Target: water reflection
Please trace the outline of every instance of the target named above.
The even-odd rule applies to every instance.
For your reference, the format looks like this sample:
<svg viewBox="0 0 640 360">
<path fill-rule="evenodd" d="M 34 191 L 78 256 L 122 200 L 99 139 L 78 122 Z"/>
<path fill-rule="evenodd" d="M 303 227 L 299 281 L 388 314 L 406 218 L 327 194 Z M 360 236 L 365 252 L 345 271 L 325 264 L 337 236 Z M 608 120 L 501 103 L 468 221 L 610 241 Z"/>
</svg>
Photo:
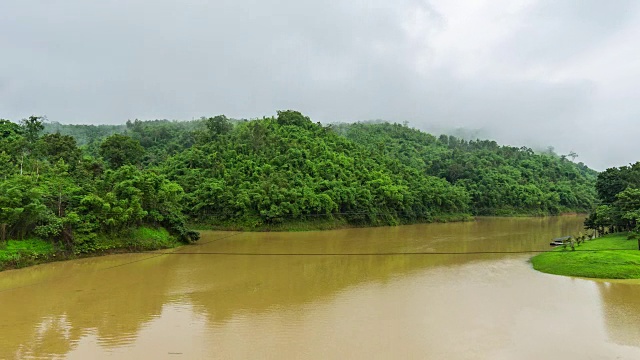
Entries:
<svg viewBox="0 0 640 360">
<path fill-rule="evenodd" d="M 621 282 L 599 282 L 598 287 L 603 304 L 604 318 L 608 334 L 611 340 L 618 344 L 623 345 L 640 347 L 640 282 L 634 281 L 629 283 Z"/>
<path fill-rule="evenodd" d="M 3 274 L 3 279 L 9 278 L 8 283 L 15 285 L 33 278 L 29 271 L 39 272 L 48 271 L 51 276 L 44 282 L 38 284 L 0 293 L 2 324 L 0 342 L 0 358 L 10 358 L 12 354 L 19 354 L 15 357 L 48 357 L 65 354 L 84 336 L 91 332 L 96 332 L 101 347 L 108 348 L 132 343 L 143 324 L 159 315 L 163 305 L 169 300 L 166 296 L 168 281 L 172 268 L 163 266 L 164 258 L 160 257 L 143 262 L 104 270 L 109 267 L 122 264 L 145 255 L 127 255 L 114 257 L 87 259 L 77 261 L 43 265 L 32 269 L 24 269 Z"/>
<path fill-rule="evenodd" d="M 335 253 L 519 251 L 547 249 L 549 238 L 580 232 L 582 217 L 554 218 L 482 219 L 477 222 L 297 233 L 244 233 L 229 237 L 229 233 L 204 232 L 200 246 L 181 247 L 177 254 L 152 257 L 148 254 L 123 255 L 52 264 L 0 274 L 0 358 L 44 357 L 95 358 L 154 358 L 180 355 L 184 358 L 302 358 L 322 358 L 346 355 L 351 358 L 388 357 L 404 348 L 407 356 L 428 355 L 446 358 L 449 339 L 463 340 L 458 357 L 509 358 L 527 352 L 548 356 L 512 334 L 532 332 L 525 327 L 546 328 L 549 323 L 574 324 L 570 329 L 589 329 L 584 342 L 602 345 L 603 333 L 598 289 L 603 297 L 607 333 L 639 334 L 640 318 L 619 312 L 617 302 L 637 307 L 636 286 L 624 293 L 609 293 L 589 282 L 536 273 L 528 267 L 526 254 L 351 256 L 235 256 L 213 255 L 209 252 L 296 253 Z M 638 346 L 629 336 L 622 344 Z M 635 332 L 623 330 L 635 326 Z M 573 309 L 571 303 L 582 304 Z"/>
<path fill-rule="evenodd" d="M 568 218 L 548 218 L 482 219 L 478 222 L 420 225 L 385 228 L 348 229 L 328 232 L 286 233 L 250 233 L 210 243 L 204 246 L 185 250 L 202 253 L 201 258 L 196 260 L 191 256 L 174 256 L 175 268 L 190 269 L 189 278 L 182 281 L 190 287 L 179 290 L 187 294 L 193 303 L 208 311 L 212 321 L 223 321 L 231 317 L 238 308 L 246 312 L 261 312 L 273 307 L 284 307 L 311 302 L 329 296 L 351 285 L 369 282 L 385 282 L 428 267 L 450 267 L 478 260 L 503 258 L 511 255 L 449 255 L 345 256 L 269 256 L 265 257 L 247 256 L 207 256 L 208 251 L 251 253 L 326 253 L 341 254 L 395 252 L 439 252 L 514 251 L 547 249 L 549 239 L 559 234 L 570 233 L 581 227 L 581 217 Z M 224 234 L 212 232 L 203 235 L 203 243 L 211 241 Z"/>
</svg>

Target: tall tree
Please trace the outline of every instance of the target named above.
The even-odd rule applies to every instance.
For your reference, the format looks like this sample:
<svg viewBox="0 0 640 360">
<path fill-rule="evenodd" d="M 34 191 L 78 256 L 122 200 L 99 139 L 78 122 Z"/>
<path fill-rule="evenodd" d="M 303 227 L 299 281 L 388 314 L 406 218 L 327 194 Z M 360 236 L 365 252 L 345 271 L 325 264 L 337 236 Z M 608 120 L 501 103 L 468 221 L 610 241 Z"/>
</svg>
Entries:
<svg viewBox="0 0 640 360">
<path fill-rule="evenodd" d="M 233 127 L 228 118 L 224 115 L 220 115 L 206 119 L 205 123 L 208 130 L 209 136 L 212 139 L 214 139 L 221 135 L 227 134 Z"/>
<path fill-rule="evenodd" d="M 53 164 L 57 163 L 61 158 L 67 164 L 74 168 L 80 159 L 81 157 L 81 150 L 77 147 L 75 139 L 71 136 L 67 135 L 62 135 L 59 133 L 55 133 L 51 134 L 45 134 L 38 140 L 37 147 L 38 152 L 46 158 Z"/>
<path fill-rule="evenodd" d="M 100 155 L 106 160 L 110 167 L 115 169 L 125 165 L 139 165 L 144 155 L 145 151 L 138 141 L 128 136 L 118 134 L 114 134 L 105 139 L 100 146 Z"/>
<path fill-rule="evenodd" d="M 35 143 L 38 139 L 41 133 L 44 128 L 44 124 L 43 123 L 44 117 L 40 116 L 31 116 L 28 118 L 22 119 L 20 123 L 24 130 L 24 135 L 28 143 L 35 145 Z"/>
</svg>

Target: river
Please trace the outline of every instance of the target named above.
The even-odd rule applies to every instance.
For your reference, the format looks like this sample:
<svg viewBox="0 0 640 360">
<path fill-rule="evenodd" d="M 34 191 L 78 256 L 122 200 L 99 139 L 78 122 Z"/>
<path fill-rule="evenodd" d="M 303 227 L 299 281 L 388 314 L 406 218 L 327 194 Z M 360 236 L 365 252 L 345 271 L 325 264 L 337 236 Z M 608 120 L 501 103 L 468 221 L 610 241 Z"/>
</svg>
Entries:
<svg viewBox="0 0 640 360">
<path fill-rule="evenodd" d="M 580 232 L 584 218 L 577 216 L 541 218 L 481 218 L 475 222 L 339 230 L 319 232 L 270 233 L 203 232 L 199 244 L 152 254 L 126 254 L 54 263 L 0 273 L 0 358 L 140 359 L 640 359 L 640 281 L 596 281 L 543 274 L 532 270 L 527 251 L 547 250 L 550 239 Z"/>
</svg>

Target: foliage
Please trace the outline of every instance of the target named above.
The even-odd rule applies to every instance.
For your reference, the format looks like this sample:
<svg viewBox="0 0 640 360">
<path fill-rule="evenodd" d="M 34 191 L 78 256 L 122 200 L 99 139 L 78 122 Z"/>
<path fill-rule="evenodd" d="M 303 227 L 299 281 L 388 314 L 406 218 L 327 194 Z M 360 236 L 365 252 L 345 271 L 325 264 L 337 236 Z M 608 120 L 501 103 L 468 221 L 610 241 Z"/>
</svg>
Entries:
<svg viewBox="0 0 640 360">
<path fill-rule="evenodd" d="M 213 140 L 217 139 L 219 137 L 229 133 L 232 130 L 233 126 L 227 117 L 223 115 L 219 115 L 214 117 L 206 119 L 205 123 L 207 130 L 208 139 Z"/>
<path fill-rule="evenodd" d="M 624 166 L 617 168 L 610 168 L 598 175 L 596 186 L 600 205 L 594 208 L 590 215 L 585 222 L 586 228 L 596 229 L 602 232 L 607 231 L 640 231 L 640 162 L 628 166 Z"/>
<path fill-rule="evenodd" d="M 114 134 L 121 134 L 125 132 L 128 126 L 124 125 L 96 125 L 80 124 L 82 125 L 61 124 L 58 122 L 48 122 L 44 124 L 44 133 L 58 133 L 62 135 L 72 136 L 77 142 L 79 146 L 86 146 L 101 141 L 105 138 Z"/>
<path fill-rule="evenodd" d="M 149 169 L 141 169 L 128 163 L 139 164 L 144 150 L 137 141 L 124 135 L 112 135 L 103 140 L 100 147 L 112 168 L 105 171 L 102 160 L 83 154 L 73 137 L 56 133 L 50 133 L 40 136 L 42 128 L 41 118 L 33 116 L 17 124 L 0 119 L 0 163 L 4 164 L 0 185 L 0 244 L 37 237 L 68 251 L 83 251 L 102 238 L 115 238 L 131 235 L 134 242 L 141 241 L 138 245 L 126 244 L 127 248 L 150 248 L 150 243 L 145 238 L 130 234 L 131 230 L 146 226 L 168 229 L 171 237 L 187 242 L 197 239 L 197 234 L 185 228 L 186 218 L 183 212 L 184 193 L 180 185 Z M 158 246 L 167 243 L 165 238 Z"/>
<path fill-rule="evenodd" d="M 0 119 L 0 222 L 8 239 L 24 239 L 37 236 L 69 250 L 84 252 L 101 250 L 112 245 L 100 239 L 113 239 L 131 236 L 131 230 L 142 227 L 167 229 L 172 236 L 186 242 L 195 240 L 198 234 L 185 228 L 186 222 L 221 228 L 278 230 L 398 224 L 468 218 L 471 214 L 480 215 L 553 214 L 591 209 L 595 195 L 595 173 L 582 164 L 575 164 L 552 153 L 536 154 L 530 149 L 501 146 L 492 141 L 468 141 L 444 135 L 438 138 L 403 125 L 385 123 L 324 126 L 295 111 L 278 111 L 277 116 L 249 121 L 230 119 L 222 115 L 184 122 L 163 120 L 129 121 L 124 125 L 64 125 L 57 123 L 43 123 L 41 117 L 33 116 L 18 124 Z M 636 193 L 628 193 L 624 201 L 634 204 Z"/>
<path fill-rule="evenodd" d="M 180 184 L 188 195 L 189 214 L 195 222 L 238 224 L 242 228 L 280 227 L 293 222 L 335 219 L 339 223 L 343 220 L 352 225 L 391 225 L 405 222 L 430 221 L 441 215 L 466 213 L 469 197 L 462 187 L 453 186 L 443 179 L 422 174 L 406 166 L 400 172 L 387 166 L 388 159 L 375 156 L 367 149 L 293 111 L 281 111 L 277 117 L 237 123 L 228 133 L 217 133 L 207 142 L 197 144 L 189 149 L 168 159 L 162 166 L 161 171 Z"/>
<path fill-rule="evenodd" d="M 37 141 L 41 131 L 44 129 L 43 121 L 43 117 L 37 116 L 31 116 L 28 118 L 20 120 L 20 124 L 23 129 L 23 133 L 26 140 L 28 144 L 33 144 Z"/>
<path fill-rule="evenodd" d="M 450 183 L 466 190 L 471 200 L 470 209 L 475 215 L 514 215 L 523 214 L 538 215 L 557 214 L 563 212 L 585 212 L 590 210 L 595 200 L 594 183 L 597 173 L 583 165 L 564 160 L 553 153 L 535 154 L 531 149 L 524 147 L 499 146 L 495 141 L 481 140 L 469 141 L 446 135 L 436 137 L 402 125 L 385 123 L 335 124 L 334 129 L 355 142 L 368 148 L 375 156 L 385 160 L 388 167 L 395 172 L 407 173 L 410 168 L 415 173 L 424 174 L 444 179 Z"/>
<path fill-rule="evenodd" d="M 58 133 L 52 134 L 44 134 L 37 142 L 36 147 L 39 154 L 51 163 L 55 163 L 61 160 L 73 167 L 80 161 L 82 155 L 81 151 L 77 146 L 76 141 L 72 136 L 66 135 L 62 135 Z"/>
<path fill-rule="evenodd" d="M 166 160 L 168 156 L 174 155 L 192 146 L 198 139 L 206 136 L 205 125 L 205 118 L 193 121 L 181 122 L 164 120 L 144 121 L 137 120 L 133 121 L 127 121 L 125 134 L 138 141 L 145 150 L 145 154 L 141 162 L 146 165 L 161 163 Z"/>
<path fill-rule="evenodd" d="M 17 163 L 26 140 L 24 139 L 23 130 L 19 125 L 4 119 L 0 119 L 0 165 L 3 165 L 2 169 L 4 169 L 4 178 L 14 170 L 12 167 Z"/>
<path fill-rule="evenodd" d="M 120 249 L 125 249 L 129 251 L 142 251 L 176 247 L 179 244 L 174 237 L 166 229 L 142 226 L 130 229 L 115 236 L 102 234 L 88 239 L 74 247 L 73 253 L 76 255 L 86 254 L 90 254 L 113 251 Z"/>
<path fill-rule="evenodd" d="M 124 165 L 136 165 L 140 164 L 145 151 L 139 142 L 127 136 L 118 134 L 114 134 L 105 139 L 100 146 L 100 154 L 107 162 L 111 168 L 118 168 Z"/>
</svg>

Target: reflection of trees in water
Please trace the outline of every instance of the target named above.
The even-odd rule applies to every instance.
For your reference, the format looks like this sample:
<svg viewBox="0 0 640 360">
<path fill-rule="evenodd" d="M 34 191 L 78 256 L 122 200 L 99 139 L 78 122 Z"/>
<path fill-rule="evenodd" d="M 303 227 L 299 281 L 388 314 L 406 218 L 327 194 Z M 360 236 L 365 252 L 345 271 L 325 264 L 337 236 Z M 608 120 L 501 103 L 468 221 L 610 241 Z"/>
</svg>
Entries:
<svg viewBox="0 0 640 360">
<path fill-rule="evenodd" d="M 498 259 L 509 255 L 415 255 L 369 256 L 220 256 L 202 254 L 199 258 L 186 257 L 177 259 L 180 263 L 174 266 L 180 269 L 191 268 L 190 277 L 182 280 L 183 284 L 189 284 L 191 290 L 185 290 L 196 309 L 201 309 L 213 323 L 226 321 L 238 313 L 260 313 L 276 308 L 298 306 L 332 296 L 352 286 L 367 282 L 386 282 L 393 278 L 431 267 L 455 266 L 474 261 Z M 349 229 L 326 232 L 288 233 L 248 233 L 217 243 L 214 247 L 204 246 L 202 251 L 254 252 L 291 253 L 358 253 L 430 251 L 445 252 L 498 251 L 506 252 L 548 248 L 549 240 L 562 234 L 572 234 L 582 229 L 583 217 L 555 217 L 551 218 L 512 218 L 484 219 L 478 222 L 420 225 L 383 228 Z M 213 234 L 203 234 L 203 240 L 214 238 Z"/>
<path fill-rule="evenodd" d="M 45 354 L 52 357 L 61 357 L 66 354 L 71 350 L 71 326 L 65 316 L 52 317 L 43 318 L 36 328 L 33 337 L 29 343 L 21 344 L 15 353 L 17 358 L 34 357 L 40 357 Z"/>
<path fill-rule="evenodd" d="M 606 326 L 610 339 L 617 344 L 631 346 L 640 346 L 640 283 L 619 283 L 621 282 L 609 283 L 599 282 L 598 286 L 604 307 L 605 321 Z"/>
<path fill-rule="evenodd" d="M 202 309 L 210 318 L 211 322 L 224 322 L 239 313 L 262 313 L 270 309 L 296 306 L 329 297 L 351 286 L 364 282 L 377 281 L 386 282 L 392 277 L 431 265 L 444 264 L 449 263 L 443 255 L 429 259 L 422 257 L 392 256 L 341 257 L 337 256 L 321 257 L 302 257 L 284 256 L 262 257 L 217 257 L 202 255 L 209 259 L 210 264 L 202 266 L 202 271 L 196 271 L 189 283 L 196 288 L 188 296 L 197 309 Z M 215 279 L 209 274 L 220 274 Z"/>
<path fill-rule="evenodd" d="M 461 255 L 335 256 L 223 256 L 203 255 L 168 255 L 105 270 L 101 269 L 149 256 L 141 255 L 109 257 L 51 264 L 14 273 L 11 287 L 32 283 L 38 271 L 49 272 L 44 284 L 0 293 L 0 358 L 13 358 L 18 351 L 24 356 L 62 356 L 72 350 L 83 337 L 94 333 L 102 347 L 111 348 L 133 343 L 144 325 L 161 314 L 164 305 L 170 302 L 190 302 L 210 319 L 211 325 L 226 321 L 237 315 L 264 313 L 271 309 L 294 307 L 330 298 L 350 287 L 367 282 L 388 282 L 397 277 L 432 267 L 456 266 L 473 261 L 498 259 L 510 255 Z M 470 223 L 440 224 L 300 233 L 248 233 L 205 245 L 184 248 L 188 252 L 207 251 L 299 253 L 356 253 L 434 251 L 514 251 L 547 248 L 549 239 L 581 230 L 582 218 L 492 219 Z M 203 235 L 203 242 L 214 239 L 221 234 L 211 233 Z"/>
<path fill-rule="evenodd" d="M 27 357 L 38 357 L 47 358 L 64 355 L 74 348 L 81 338 L 91 333 L 96 335 L 101 346 L 108 348 L 132 343 L 143 325 L 161 313 L 163 305 L 168 301 L 166 297 L 170 268 L 162 265 L 162 257 L 113 269 L 99 270 L 110 265 L 126 262 L 126 258 L 118 257 L 52 264 L 65 278 L 49 281 L 41 285 L 16 290 L 0 294 L 0 314 L 3 325 L 0 341 L 0 358 Z"/>
</svg>

